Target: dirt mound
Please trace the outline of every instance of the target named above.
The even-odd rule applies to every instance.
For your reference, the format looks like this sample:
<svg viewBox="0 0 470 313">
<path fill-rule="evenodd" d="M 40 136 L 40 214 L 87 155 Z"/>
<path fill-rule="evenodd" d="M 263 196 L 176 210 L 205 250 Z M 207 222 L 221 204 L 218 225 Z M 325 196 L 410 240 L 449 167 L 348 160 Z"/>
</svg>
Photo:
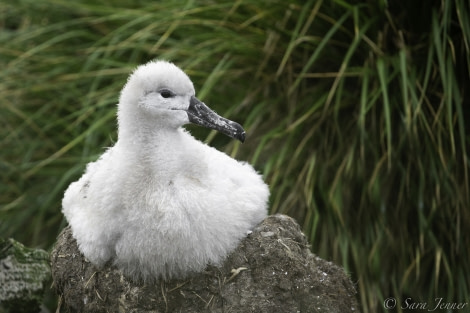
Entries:
<svg viewBox="0 0 470 313">
<path fill-rule="evenodd" d="M 208 266 L 206 270 L 184 280 L 162 281 L 151 285 L 129 281 L 117 268 L 110 266 L 98 270 L 82 256 L 68 226 L 60 235 L 51 255 L 53 279 L 55 288 L 60 297 L 60 312 L 183 312 L 187 313 L 204 312 L 260 313 L 313 312 L 358 312 L 355 290 L 349 278 L 341 268 L 312 254 L 305 237 L 294 220 L 284 215 L 276 215 L 268 217 L 247 236 L 220 267 Z"/>
</svg>

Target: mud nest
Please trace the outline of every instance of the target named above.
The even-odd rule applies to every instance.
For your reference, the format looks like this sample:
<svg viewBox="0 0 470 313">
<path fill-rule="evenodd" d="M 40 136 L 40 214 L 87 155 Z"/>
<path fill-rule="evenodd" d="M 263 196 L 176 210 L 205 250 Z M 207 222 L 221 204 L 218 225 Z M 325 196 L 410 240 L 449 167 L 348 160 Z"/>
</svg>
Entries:
<svg viewBox="0 0 470 313">
<path fill-rule="evenodd" d="M 87 261 L 80 252 L 68 226 L 59 236 L 51 255 L 52 271 L 55 288 L 59 296 L 59 312 L 183 312 L 187 313 L 204 312 L 260 313 L 313 312 L 359 312 L 355 295 L 356 291 L 348 276 L 344 273 L 343 269 L 312 254 L 305 237 L 294 220 L 284 215 L 275 215 L 268 217 L 246 237 L 220 267 L 208 266 L 206 270 L 184 280 L 161 281 L 151 285 L 134 282 L 126 277 L 116 268 L 111 266 L 99 269 Z"/>
</svg>

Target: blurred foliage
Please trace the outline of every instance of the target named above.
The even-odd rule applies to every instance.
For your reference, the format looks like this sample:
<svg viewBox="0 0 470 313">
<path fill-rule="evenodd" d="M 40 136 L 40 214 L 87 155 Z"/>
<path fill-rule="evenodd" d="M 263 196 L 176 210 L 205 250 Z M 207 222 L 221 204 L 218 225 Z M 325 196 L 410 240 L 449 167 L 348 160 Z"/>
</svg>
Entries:
<svg viewBox="0 0 470 313">
<path fill-rule="evenodd" d="M 263 173 L 271 189 L 271 213 L 281 212 L 295 217 L 303 227 L 315 253 L 344 266 L 357 284 L 363 312 L 382 311 L 384 299 L 392 295 L 401 303 L 406 297 L 422 303 L 440 297 L 449 302 L 468 300 L 470 269 L 469 133 L 470 110 L 468 96 L 470 81 L 470 9 L 467 1 L 299 1 L 161 1 L 89 0 L 71 1 L 59 0 L 0 0 L 0 124 L 0 235 L 13 237 L 30 246 L 51 247 L 59 230 L 65 223 L 60 211 L 62 194 L 68 184 L 80 176 L 87 162 L 95 159 L 116 140 L 115 113 L 120 90 L 134 66 L 156 58 L 171 60 L 184 69 L 195 83 L 198 96 L 222 115 L 242 123 L 248 134 L 246 144 L 240 145 L 217 133 L 189 126 L 193 134 L 233 156 L 250 162 Z"/>
</svg>

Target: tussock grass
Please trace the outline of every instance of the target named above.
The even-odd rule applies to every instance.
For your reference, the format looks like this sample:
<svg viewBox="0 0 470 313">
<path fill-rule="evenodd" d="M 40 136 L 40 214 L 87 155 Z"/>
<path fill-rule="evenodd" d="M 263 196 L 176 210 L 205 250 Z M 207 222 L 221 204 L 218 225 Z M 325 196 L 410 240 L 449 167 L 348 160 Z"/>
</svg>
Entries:
<svg viewBox="0 0 470 313">
<path fill-rule="evenodd" d="M 241 122 L 248 132 L 247 142 L 241 146 L 214 132 L 190 127 L 196 136 L 236 157 L 253 163 L 264 175 L 272 190 L 271 210 L 293 216 L 302 224 L 315 253 L 344 266 L 357 284 L 364 313 L 382 311 L 383 299 L 394 295 L 400 302 L 409 297 L 418 302 L 432 301 L 439 296 L 450 302 L 469 300 L 470 236 L 466 230 L 470 226 L 469 131 L 466 125 L 470 119 L 468 96 L 470 65 L 470 9 L 466 1 L 370 2 L 356 4 L 352 1 L 234 1 L 141 2 L 110 1 L 97 4 L 93 1 L 25 0 L 15 2 L 0 0 L 0 89 L 2 96 L 0 107 L 0 162 L 2 183 L 0 187 L 0 235 L 15 237 L 29 245 L 50 247 L 64 221 L 60 211 L 60 200 L 67 185 L 80 176 L 86 163 L 95 159 L 116 140 L 115 113 L 118 94 L 130 71 L 137 65 L 155 58 L 169 59 L 185 69 L 195 83 L 199 97 L 223 115 Z"/>
</svg>

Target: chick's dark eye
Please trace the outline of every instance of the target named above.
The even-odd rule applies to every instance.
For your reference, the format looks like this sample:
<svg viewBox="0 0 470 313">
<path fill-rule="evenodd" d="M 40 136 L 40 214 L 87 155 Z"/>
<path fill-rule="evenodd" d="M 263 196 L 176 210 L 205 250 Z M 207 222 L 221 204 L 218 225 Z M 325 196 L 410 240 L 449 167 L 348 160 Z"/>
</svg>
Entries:
<svg viewBox="0 0 470 313">
<path fill-rule="evenodd" d="M 170 98 L 175 96 L 175 95 L 172 91 L 165 89 L 163 90 L 161 90 L 160 93 L 163 98 Z"/>
</svg>

